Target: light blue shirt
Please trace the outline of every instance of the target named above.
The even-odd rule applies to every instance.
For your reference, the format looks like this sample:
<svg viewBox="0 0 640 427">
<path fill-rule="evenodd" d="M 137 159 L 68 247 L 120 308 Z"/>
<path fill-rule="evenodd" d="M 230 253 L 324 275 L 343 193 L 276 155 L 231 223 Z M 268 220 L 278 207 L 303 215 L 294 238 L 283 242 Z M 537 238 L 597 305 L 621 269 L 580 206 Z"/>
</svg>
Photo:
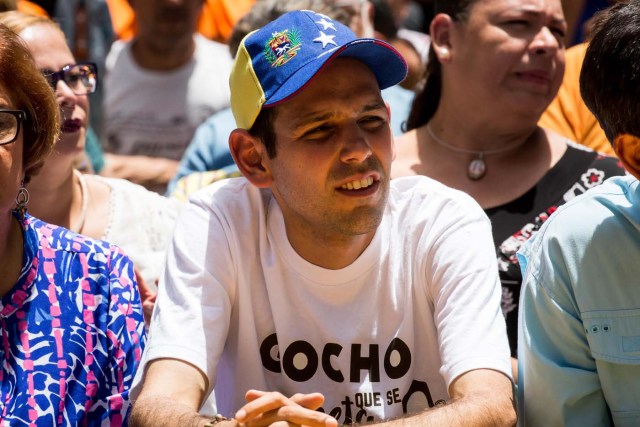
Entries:
<svg viewBox="0 0 640 427">
<path fill-rule="evenodd" d="M 638 181 L 630 176 L 610 178 L 602 185 L 567 203 L 556 212 L 518 254 L 524 278 L 520 304 L 518 361 L 519 365 L 518 398 L 520 425 L 533 426 L 640 426 L 640 189 Z"/>
<path fill-rule="evenodd" d="M 179 179 L 191 173 L 217 170 L 221 170 L 226 173 L 232 173 L 238 170 L 229 151 L 228 143 L 229 135 L 236 127 L 235 120 L 229 107 L 211 116 L 198 127 L 192 139 L 179 164 L 177 172 L 169 184 L 167 190 L 167 196 L 172 194 Z M 408 117 L 415 93 L 396 85 L 382 91 L 383 99 L 389 104 L 391 112 L 391 127 L 393 135 L 397 136 L 403 133 L 403 127 Z"/>
</svg>

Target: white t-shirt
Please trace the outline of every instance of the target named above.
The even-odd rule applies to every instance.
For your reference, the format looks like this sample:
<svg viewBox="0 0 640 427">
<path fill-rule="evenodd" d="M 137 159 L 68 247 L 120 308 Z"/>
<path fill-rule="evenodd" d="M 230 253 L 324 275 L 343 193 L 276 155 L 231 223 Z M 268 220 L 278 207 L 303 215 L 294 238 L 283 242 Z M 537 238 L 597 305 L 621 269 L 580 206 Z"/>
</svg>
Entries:
<svg viewBox="0 0 640 427">
<path fill-rule="evenodd" d="M 102 139 L 107 146 L 107 151 L 117 154 L 132 155 L 141 155 L 179 160 L 190 142 L 197 126 L 214 113 L 230 105 L 230 95 L 228 81 L 232 65 L 232 59 L 227 46 L 207 39 L 200 35 L 195 35 L 196 46 L 192 60 L 174 71 L 162 72 L 143 69 L 135 62 L 131 50 L 131 42 L 115 41 L 107 58 L 103 110 L 104 118 Z"/>
<path fill-rule="evenodd" d="M 282 212 L 269 190 L 259 190 L 243 178 L 221 181 L 194 195 L 178 221 L 156 307 L 144 360 L 166 357 L 186 360 L 207 374 L 221 414 L 230 416 L 245 403 L 244 394 L 249 388 L 286 394 L 320 392 L 326 397 L 322 410 L 335 416 L 340 423 L 380 420 L 415 412 L 448 398 L 448 385 L 461 374 L 477 368 L 494 369 L 512 377 L 504 320 L 500 308 L 500 290 L 489 220 L 471 197 L 422 176 L 393 179 L 383 220 L 369 246 L 350 266 L 333 271 L 311 264 L 298 255 L 287 240 Z"/>
<path fill-rule="evenodd" d="M 102 177 L 97 175 L 91 175 L 86 178 L 101 181 L 111 188 L 107 227 L 101 239 L 121 247 L 132 260 L 136 269 L 149 287 L 153 290 L 164 266 L 166 251 L 171 240 L 176 220 L 183 206 L 179 201 L 167 198 L 129 181 L 122 179 Z"/>
</svg>

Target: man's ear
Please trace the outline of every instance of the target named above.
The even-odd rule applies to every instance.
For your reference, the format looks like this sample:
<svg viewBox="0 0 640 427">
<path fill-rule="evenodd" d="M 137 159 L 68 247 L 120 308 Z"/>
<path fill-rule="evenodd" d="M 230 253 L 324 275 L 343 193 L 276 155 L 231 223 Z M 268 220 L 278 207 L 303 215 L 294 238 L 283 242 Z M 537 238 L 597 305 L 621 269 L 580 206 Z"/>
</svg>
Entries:
<svg viewBox="0 0 640 427">
<path fill-rule="evenodd" d="M 446 14 L 440 13 L 434 17 L 430 25 L 431 47 L 433 50 L 440 63 L 445 63 L 450 61 L 452 52 L 452 46 L 451 39 L 453 28 L 455 24 L 451 17 Z"/>
<path fill-rule="evenodd" d="M 236 129 L 230 134 L 229 141 L 229 146 L 231 154 L 241 173 L 255 186 L 261 188 L 266 188 L 271 186 L 272 182 L 272 176 L 264 160 L 268 155 L 262 142 L 259 138 L 252 135 L 246 130 L 242 129 Z"/>
<path fill-rule="evenodd" d="M 613 145 L 614 151 L 621 162 L 627 171 L 640 180 L 640 138 L 627 134 L 617 136 L 614 140 Z"/>
</svg>

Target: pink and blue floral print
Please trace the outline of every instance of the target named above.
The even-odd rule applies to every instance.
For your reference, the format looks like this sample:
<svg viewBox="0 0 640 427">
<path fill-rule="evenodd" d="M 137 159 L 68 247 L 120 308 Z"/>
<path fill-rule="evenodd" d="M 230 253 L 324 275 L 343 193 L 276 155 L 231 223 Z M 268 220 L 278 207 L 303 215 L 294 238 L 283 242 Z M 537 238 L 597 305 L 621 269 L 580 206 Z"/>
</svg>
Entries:
<svg viewBox="0 0 640 427">
<path fill-rule="evenodd" d="M 146 338 L 140 298 L 131 261 L 120 249 L 107 243 L 82 236 L 27 215 L 22 222 L 25 250 L 20 278 L 13 288 L 0 300 L 0 359 L 2 366 L 0 373 L 0 424 L 14 426 L 93 426 L 98 425 L 121 426 L 125 421 L 129 389 L 139 363 Z"/>
</svg>

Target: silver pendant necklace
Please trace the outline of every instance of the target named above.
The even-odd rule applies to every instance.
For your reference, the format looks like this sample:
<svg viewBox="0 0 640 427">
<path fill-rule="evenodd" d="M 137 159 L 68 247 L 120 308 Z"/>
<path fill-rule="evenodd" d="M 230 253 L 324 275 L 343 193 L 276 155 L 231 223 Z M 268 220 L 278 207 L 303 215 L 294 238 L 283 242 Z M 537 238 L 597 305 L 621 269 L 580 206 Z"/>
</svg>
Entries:
<svg viewBox="0 0 640 427">
<path fill-rule="evenodd" d="M 486 174 L 487 170 L 487 166 L 483 156 L 504 152 L 515 148 L 523 144 L 527 140 L 519 141 L 515 144 L 504 147 L 498 149 L 482 151 L 466 149 L 453 146 L 447 143 L 435 135 L 430 126 L 430 122 L 426 126 L 427 131 L 433 140 L 442 146 L 453 151 L 467 154 L 471 154 L 477 157 L 470 161 L 467 167 L 467 176 L 470 180 L 475 181 L 482 179 Z"/>
</svg>

